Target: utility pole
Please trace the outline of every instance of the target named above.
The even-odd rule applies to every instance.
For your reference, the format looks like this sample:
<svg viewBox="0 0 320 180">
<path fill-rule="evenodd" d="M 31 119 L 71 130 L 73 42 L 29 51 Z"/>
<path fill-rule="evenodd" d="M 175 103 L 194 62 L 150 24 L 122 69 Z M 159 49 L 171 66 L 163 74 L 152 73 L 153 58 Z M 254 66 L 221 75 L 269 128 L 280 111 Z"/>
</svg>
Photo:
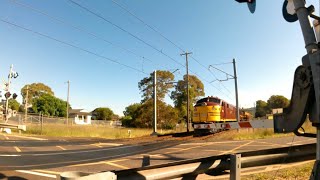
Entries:
<svg viewBox="0 0 320 180">
<path fill-rule="evenodd" d="M 27 84 L 27 90 L 25 100 L 25 116 L 24 121 L 27 122 L 27 114 L 28 106 L 27 108 L 28 104 L 28 97 L 29 87 Z"/>
<path fill-rule="evenodd" d="M 7 88 L 6 90 L 8 91 L 6 92 L 10 92 L 10 87 L 12 75 L 13 64 L 11 64 L 9 73 L 8 77 Z M 5 112 L 6 116 L 5 123 L 7 123 L 8 119 L 8 108 L 9 98 L 6 98 L 6 103 Z"/>
<path fill-rule="evenodd" d="M 234 76 L 235 87 L 236 103 L 236 117 L 237 121 L 240 121 L 239 107 L 238 96 L 238 92 L 237 79 L 236 64 L 236 62 L 234 58 L 233 60 L 232 64 L 233 62 Z"/>
<path fill-rule="evenodd" d="M 221 82 L 222 81 L 228 81 L 230 79 L 234 79 L 235 85 L 236 107 L 236 118 L 238 122 L 240 120 L 239 105 L 238 96 L 238 92 L 237 79 L 236 64 L 235 59 L 233 59 L 232 64 L 233 62 L 234 75 L 232 75 L 224 71 L 213 66 L 214 65 L 209 65 L 209 70 L 210 68 L 211 67 L 227 75 L 227 79 L 223 80 L 217 80 Z M 232 78 L 229 78 L 230 77 Z"/>
<path fill-rule="evenodd" d="M 67 100 L 67 110 L 66 108 L 67 115 L 66 113 L 67 121 L 67 125 L 69 125 L 69 120 L 68 122 L 69 114 L 69 100 L 70 86 L 70 81 L 69 80 L 67 81 L 68 85 Z M 72 126 L 72 123 L 71 124 Z"/>
<path fill-rule="evenodd" d="M 190 114 L 189 110 L 190 112 L 190 107 L 189 102 L 190 104 L 189 97 L 189 77 L 188 62 L 188 55 L 193 53 L 191 52 L 188 53 L 187 51 L 184 53 L 179 55 L 184 56 L 182 55 L 186 56 L 186 66 L 187 82 L 187 132 L 191 131 L 190 130 L 190 119 L 189 114 Z"/>
<path fill-rule="evenodd" d="M 153 73 L 153 94 L 154 106 L 154 110 L 153 125 L 152 123 L 153 127 L 153 131 L 151 135 L 152 136 L 157 136 L 157 84 L 156 69 Z"/>
</svg>

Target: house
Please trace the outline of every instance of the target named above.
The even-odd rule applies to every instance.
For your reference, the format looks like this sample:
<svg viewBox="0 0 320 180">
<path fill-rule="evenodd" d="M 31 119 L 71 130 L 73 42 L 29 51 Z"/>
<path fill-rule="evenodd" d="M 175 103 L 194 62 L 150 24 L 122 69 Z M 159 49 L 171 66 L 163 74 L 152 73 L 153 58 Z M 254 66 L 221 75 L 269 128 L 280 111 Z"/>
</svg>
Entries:
<svg viewBox="0 0 320 180">
<path fill-rule="evenodd" d="M 91 124 L 91 112 L 88 111 L 83 109 L 70 109 L 69 112 L 69 117 L 74 119 L 74 123 L 77 124 L 86 125 Z"/>
</svg>

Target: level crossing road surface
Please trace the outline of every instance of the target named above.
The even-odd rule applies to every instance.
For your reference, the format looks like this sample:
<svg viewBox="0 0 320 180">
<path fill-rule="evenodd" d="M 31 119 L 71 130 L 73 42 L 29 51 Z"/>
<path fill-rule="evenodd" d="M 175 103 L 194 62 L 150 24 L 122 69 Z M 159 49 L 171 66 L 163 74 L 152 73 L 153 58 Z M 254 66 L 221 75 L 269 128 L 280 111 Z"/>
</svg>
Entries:
<svg viewBox="0 0 320 180">
<path fill-rule="evenodd" d="M 265 139 L 232 141 L 228 140 L 215 140 L 214 136 L 206 139 L 192 138 L 187 139 L 183 138 L 162 138 L 152 137 L 136 141 L 128 139 L 119 140 L 115 140 L 84 138 L 52 138 L 36 137 L 16 135 L 10 135 L 2 133 L 0 136 L 0 179 L 20 178 L 23 179 L 55 179 L 60 173 L 68 171 L 78 171 L 92 173 L 113 170 L 118 170 L 141 167 L 144 156 L 149 156 L 151 165 L 161 164 L 176 161 L 204 157 L 256 150 L 284 147 L 288 146 L 315 143 L 315 139 L 311 138 L 287 136 L 287 137 Z"/>
</svg>

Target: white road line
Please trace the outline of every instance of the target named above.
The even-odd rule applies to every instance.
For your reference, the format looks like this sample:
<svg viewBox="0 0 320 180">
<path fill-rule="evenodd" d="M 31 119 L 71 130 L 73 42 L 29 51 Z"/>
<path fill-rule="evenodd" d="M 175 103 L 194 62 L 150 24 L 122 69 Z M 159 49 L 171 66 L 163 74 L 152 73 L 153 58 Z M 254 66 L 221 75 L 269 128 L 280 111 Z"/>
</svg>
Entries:
<svg viewBox="0 0 320 180">
<path fill-rule="evenodd" d="M 6 154 L 8 155 L 0 154 L 0 157 L 17 157 L 22 155 L 14 155 Z"/>
<path fill-rule="evenodd" d="M 251 141 L 245 144 L 243 144 L 233 149 L 226 151 L 224 151 L 223 153 L 217 154 L 219 155 L 223 155 L 229 153 L 231 153 L 237 150 L 250 144 L 254 142 L 255 141 Z"/>
<path fill-rule="evenodd" d="M 213 142 L 205 142 L 203 143 L 190 143 L 178 144 L 181 146 L 186 146 L 191 145 L 189 146 L 194 145 L 206 145 L 213 144 Z"/>
<path fill-rule="evenodd" d="M 4 136 L 6 140 L 10 140 L 9 139 L 6 135 L 2 135 Z"/>
<path fill-rule="evenodd" d="M 106 164 L 117 167 L 123 169 L 129 169 L 129 167 L 124 166 L 116 164 L 117 163 L 107 162 L 106 163 Z"/>
<path fill-rule="evenodd" d="M 97 157 L 99 158 L 94 158 L 86 159 L 75 161 L 76 160 L 68 161 L 63 162 L 63 164 L 72 163 L 79 163 L 93 161 L 99 161 L 104 160 L 107 158 L 105 157 Z M 14 166 L 0 166 L 0 168 L 3 167 L 7 167 L 5 168 L 12 167 L 16 168 L 25 167 L 34 167 L 50 165 L 61 165 L 61 162 L 57 162 L 55 163 L 50 163 L 40 164 L 32 165 Z M 127 152 L 129 153 L 120 154 L 112 156 L 112 158 L 118 158 L 125 156 L 133 155 L 135 154 L 131 152 Z M 100 151 L 112 149 L 116 149 L 125 148 L 125 146 L 120 147 L 105 149 L 99 149 L 94 151 Z M 135 151 L 135 153 L 141 153 L 145 151 L 143 150 L 138 150 L 140 151 Z M 150 148 L 149 150 L 153 151 L 158 150 L 155 148 Z M 64 153 L 57 153 L 59 154 L 63 154 Z M 66 153 L 64 154 L 69 154 L 70 153 Z M 133 147 L 135 146 L 130 146 Z M 57 154 L 56 152 L 55 154 Z M 50 155 L 49 153 L 48 155 Z"/>
<path fill-rule="evenodd" d="M 100 143 L 89 144 L 95 146 L 96 146 L 100 148 L 102 148 L 102 146 L 120 146 L 124 144 L 109 143 L 102 143 L 98 142 Z"/>
<path fill-rule="evenodd" d="M 98 144 L 91 144 L 89 145 L 95 146 L 101 148 L 103 147 Z"/>
<path fill-rule="evenodd" d="M 113 146 L 120 146 L 124 144 L 111 143 L 99 143 L 99 145 Z"/>
<path fill-rule="evenodd" d="M 62 150 L 67 150 L 61 146 L 56 146 L 56 147 L 61 149 Z"/>
<path fill-rule="evenodd" d="M 187 143 L 179 144 L 180 146 L 189 145 L 206 145 L 215 144 L 219 144 L 234 143 L 241 143 L 249 141 L 250 140 L 245 140 L 243 141 L 226 141 L 212 142 L 195 143 Z"/>
<path fill-rule="evenodd" d="M 29 139 L 37 140 L 44 141 L 49 139 L 47 139 L 34 137 L 24 136 L 12 135 L 8 135 L 11 137 L 15 137 Z"/>
<path fill-rule="evenodd" d="M 16 172 L 24 173 L 29 174 L 33 174 L 34 175 L 46 177 L 53 178 L 57 178 L 57 176 L 56 175 L 41 173 L 32 171 L 22 170 L 16 170 Z"/>
<path fill-rule="evenodd" d="M 179 149 L 183 149 L 181 148 L 177 148 L 173 147 L 171 148 L 164 148 L 167 149 L 174 149 L 172 150 Z"/>
<path fill-rule="evenodd" d="M 132 147 L 137 147 L 137 145 L 132 145 L 134 146 L 122 146 L 118 147 L 104 148 L 89 150 L 73 151 L 67 151 L 67 152 L 65 151 L 49 153 L 30 154 L 23 154 L 23 156 L 43 156 L 60 155 L 74 154 L 83 153 L 88 153 L 95 152 L 106 151 L 120 149 Z M 17 154 L 16 156 L 21 156 L 21 154 Z"/>
<path fill-rule="evenodd" d="M 14 147 L 17 152 L 21 152 L 21 149 L 16 146 L 14 146 Z"/>
</svg>

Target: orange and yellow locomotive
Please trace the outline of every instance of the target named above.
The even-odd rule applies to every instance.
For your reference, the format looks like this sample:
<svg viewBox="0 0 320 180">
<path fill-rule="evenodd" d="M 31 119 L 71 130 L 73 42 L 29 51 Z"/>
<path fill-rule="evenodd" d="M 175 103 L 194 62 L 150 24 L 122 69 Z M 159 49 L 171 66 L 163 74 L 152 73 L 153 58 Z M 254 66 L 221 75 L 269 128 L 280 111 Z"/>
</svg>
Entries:
<svg viewBox="0 0 320 180">
<path fill-rule="evenodd" d="M 232 122 L 236 121 L 236 107 L 217 97 L 211 97 L 213 96 L 209 97 L 203 98 L 197 101 L 195 106 L 194 107 L 194 111 L 192 121 L 193 126 L 197 124 L 208 124 L 215 123 Z M 242 111 L 244 112 L 240 112 L 240 121 L 249 120 L 251 115 L 249 113 Z"/>
<path fill-rule="evenodd" d="M 236 108 L 232 105 L 216 97 L 207 97 L 201 99 L 197 101 L 196 105 L 194 106 L 193 123 L 202 122 L 219 122 L 232 121 L 236 121 Z"/>
</svg>

